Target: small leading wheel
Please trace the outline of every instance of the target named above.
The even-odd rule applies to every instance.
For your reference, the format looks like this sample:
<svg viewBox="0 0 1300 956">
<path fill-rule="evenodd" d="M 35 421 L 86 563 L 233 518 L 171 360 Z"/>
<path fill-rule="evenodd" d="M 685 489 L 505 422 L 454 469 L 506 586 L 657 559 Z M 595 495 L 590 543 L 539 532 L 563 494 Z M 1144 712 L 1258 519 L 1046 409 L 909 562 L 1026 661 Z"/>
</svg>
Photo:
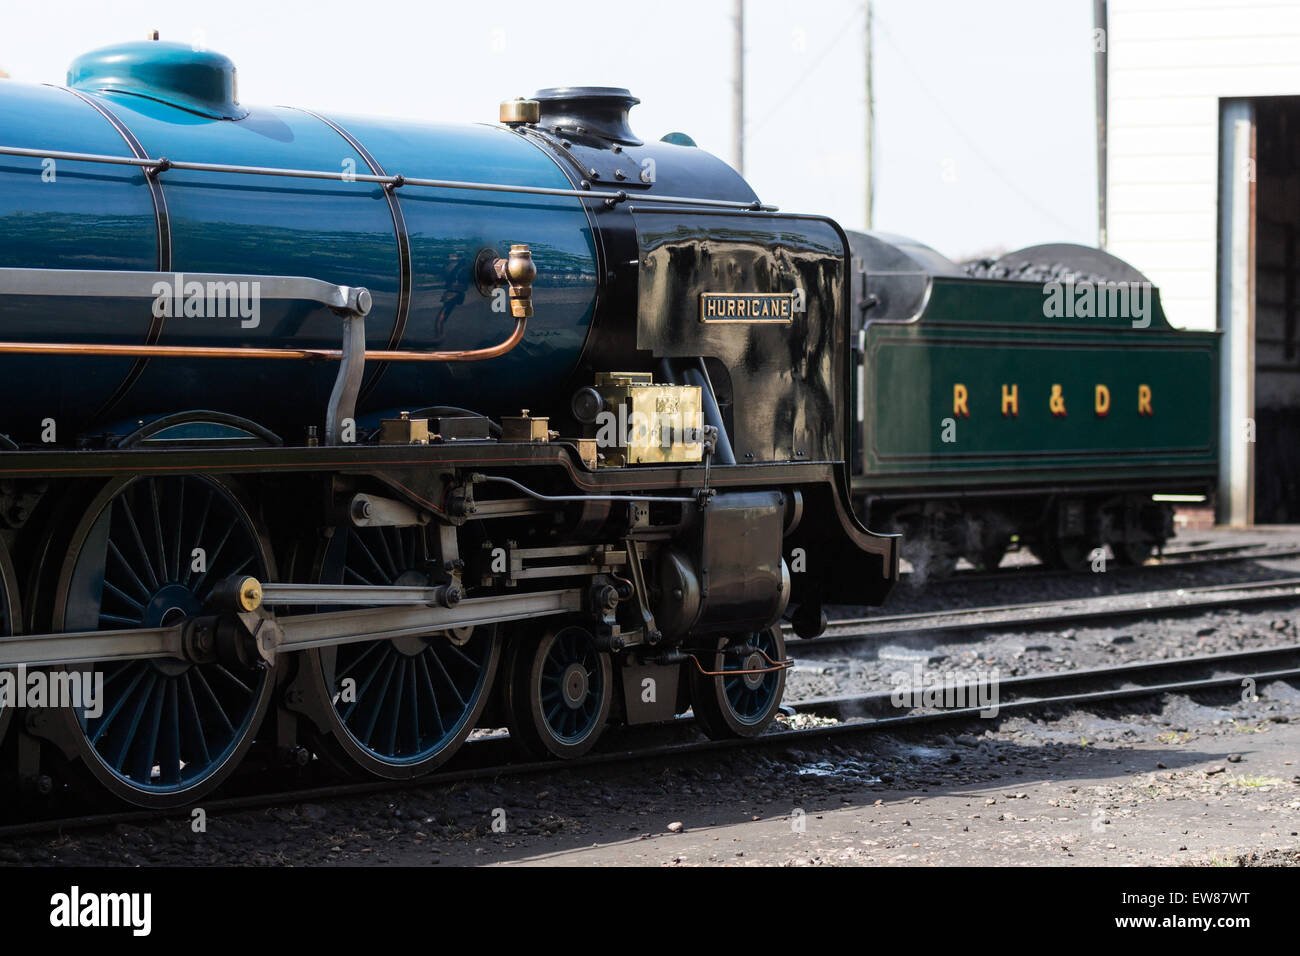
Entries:
<svg viewBox="0 0 1300 956">
<path fill-rule="evenodd" d="M 1055 569 L 1076 572 L 1080 572 L 1090 568 L 1093 549 L 1081 538 L 1070 538 L 1068 539 L 1054 539 L 1035 549 L 1035 552 L 1045 564 Z"/>
<path fill-rule="evenodd" d="M 920 583 L 929 579 L 943 579 L 951 576 L 956 568 L 958 556 L 949 549 L 946 543 L 926 538 L 905 538 L 902 547 L 901 557 L 911 564 L 915 575 L 914 582 Z"/>
<path fill-rule="evenodd" d="M 785 642 L 778 626 L 743 637 L 742 654 L 733 653 L 737 639 L 722 640 L 716 653 L 698 655 L 700 667 L 689 664 L 692 708 L 697 720 L 707 736 L 713 739 L 757 736 L 771 723 L 781 702 L 786 680 L 786 668 L 773 666 L 786 660 Z M 710 674 L 701 673 L 701 667 Z"/>
<path fill-rule="evenodd" d="M 330 755 L 348 769 L 360 769 L 379 778 L 404 779 L 430 772 L 452 757 L 472 731 L 489 697 L 501 646 L 495 624 L 450 632 L 346 643 L 305 652 L 303 662 L 318 722 L 328 729 L 323 741 Z M 322 583 L 379 586 L 430 586 L 427 570 L 432 554 L 429 529 L 417 527 L 340 528 L 326 547 L 318 576 Z"/>
<path fill-rule="evenodd" d="M 1006 542 L 1000 541 L 986 544 L 967 558 L 978 571 L 989 573 L 996 571 L 999 567 L 1008 547 Z"/>
<path fill-rule="evenodd" d="M 1153 552 L 1153 543 L 1148 540 L 1127 540 L 1119 542 L 1110 542 L 1110 546 L 1118 563 L 1123 566 L 1130 567 L 1138 567 L 1143 565 Z"/>
<path fill-rule="evenodd" d="M 269 549 L 254 520 L 228 484 L 203 474 L 137 478 L 111 482 L 94 500 L 70 540 L 54 597 L 52 624 L 55 631 L 167 627 L 202 613 L 207 596 L 221 579 L 240 574 L 273 581 L 274 567 Z M 118 798 L 153 809 L 187 804 L 210 792 L 232 771 L 252 742 L 268 706 L 273 683 L 269 669 L 213 662 L 194 664 L 170 658 L 72 665 L 67 668 L 88 690 L 59 711 L 81 762 Z"/>
<path fill-rule="evenodd" d="M 510 733 L 527 751 L 538 757 L 574 758 L 589 752 L 603 733 L 612 702 L 613 670 L 609 655 L 596 648 L 591 634 L 579 626 L 567 626 L 547 631 L 539 637 L 518 639 L 510 651 L 505 692 Z"/>
</svg>

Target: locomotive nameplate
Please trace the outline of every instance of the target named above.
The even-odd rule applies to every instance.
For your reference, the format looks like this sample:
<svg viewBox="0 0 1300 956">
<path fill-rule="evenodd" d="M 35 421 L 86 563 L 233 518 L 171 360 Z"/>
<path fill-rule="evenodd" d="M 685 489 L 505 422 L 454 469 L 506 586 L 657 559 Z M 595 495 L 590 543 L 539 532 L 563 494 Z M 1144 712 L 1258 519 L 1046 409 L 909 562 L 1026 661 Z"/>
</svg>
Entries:
<svg viewBox="0 0 1300 956">
<path fill-rule="evenodd" d="M 792 323 L 800 294 L 798 290 L 784 293 L 723 293 L 705 292 L 700 294 L 700 321 L 706 323 L 763 323 L 788 325 Z"/>
</svg>

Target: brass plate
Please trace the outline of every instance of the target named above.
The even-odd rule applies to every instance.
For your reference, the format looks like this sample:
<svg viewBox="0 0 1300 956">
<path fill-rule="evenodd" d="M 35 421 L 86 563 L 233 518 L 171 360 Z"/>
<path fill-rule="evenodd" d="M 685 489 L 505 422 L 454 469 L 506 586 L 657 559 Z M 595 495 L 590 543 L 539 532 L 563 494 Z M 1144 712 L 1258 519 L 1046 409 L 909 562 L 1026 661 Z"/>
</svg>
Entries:
<svg viewBox="0 0 1300 956">
<path fill-rule="evenodd" d="M 787 324 L 793 323 L 798 293 L 719 293 L 705 292 L 700 295 L 700 321 L 706 323 Z"/>
</svg>

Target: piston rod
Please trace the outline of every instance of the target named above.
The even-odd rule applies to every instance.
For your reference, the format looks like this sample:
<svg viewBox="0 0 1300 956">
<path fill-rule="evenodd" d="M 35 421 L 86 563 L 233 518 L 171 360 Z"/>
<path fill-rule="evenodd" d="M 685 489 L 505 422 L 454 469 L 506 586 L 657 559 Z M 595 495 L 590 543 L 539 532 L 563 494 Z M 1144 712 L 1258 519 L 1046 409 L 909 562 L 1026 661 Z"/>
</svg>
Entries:
<svg viewBox="0 0 1300 956">
<path fill-rule="evenodd" d="M 165 658 L 194 661 L 211 660 L 218 652 L 218 641 L 233 628 L 242 628 L 243 638 L 256 640 L 259 655 L 271 663 L 278 654 L 355 642 L 430 635 L 460 628 L 576 612 L 582 609 L 583 590 L 575 588 L 465 599 L 449 607 L 426 600 L 439 597 L 440 588 L 360 587 L 349 590 L 321 585 L 319 590 L 303 590 L 309 586 L 270 584 L 257 586 L 262 600 L 279 604 L 362 602 L 380 606 L 278 617 L 261 607 L 246 610 L 259 602 L 251 597 L 250 577 L 221 583 L 221 593 L 245 596 L 245 603 L 224 615 L 201 616 L 167 627 L 71 632 L 0 637 L 0 668 L 67 665 L 82 663 Z"/>
</svg>

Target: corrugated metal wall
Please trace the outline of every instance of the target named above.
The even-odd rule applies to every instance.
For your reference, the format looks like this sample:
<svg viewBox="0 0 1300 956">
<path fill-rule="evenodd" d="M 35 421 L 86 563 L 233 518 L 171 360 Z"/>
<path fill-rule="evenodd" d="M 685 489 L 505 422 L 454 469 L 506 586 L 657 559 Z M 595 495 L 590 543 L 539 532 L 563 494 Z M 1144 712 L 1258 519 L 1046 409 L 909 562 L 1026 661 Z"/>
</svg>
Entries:
<svg viewBox="0 0 1300 956">
<path fill-rule="evenodd" d="M 1216 324 L 1219 176 L 1220 99 L 1300 94 L 1300 0 L 1109 0 L 1109 82 L 1108 249 L 1148 274 L 1161 287 L 1165 309 L 1174 325 L 1211 330 Z"/>
</svg>

